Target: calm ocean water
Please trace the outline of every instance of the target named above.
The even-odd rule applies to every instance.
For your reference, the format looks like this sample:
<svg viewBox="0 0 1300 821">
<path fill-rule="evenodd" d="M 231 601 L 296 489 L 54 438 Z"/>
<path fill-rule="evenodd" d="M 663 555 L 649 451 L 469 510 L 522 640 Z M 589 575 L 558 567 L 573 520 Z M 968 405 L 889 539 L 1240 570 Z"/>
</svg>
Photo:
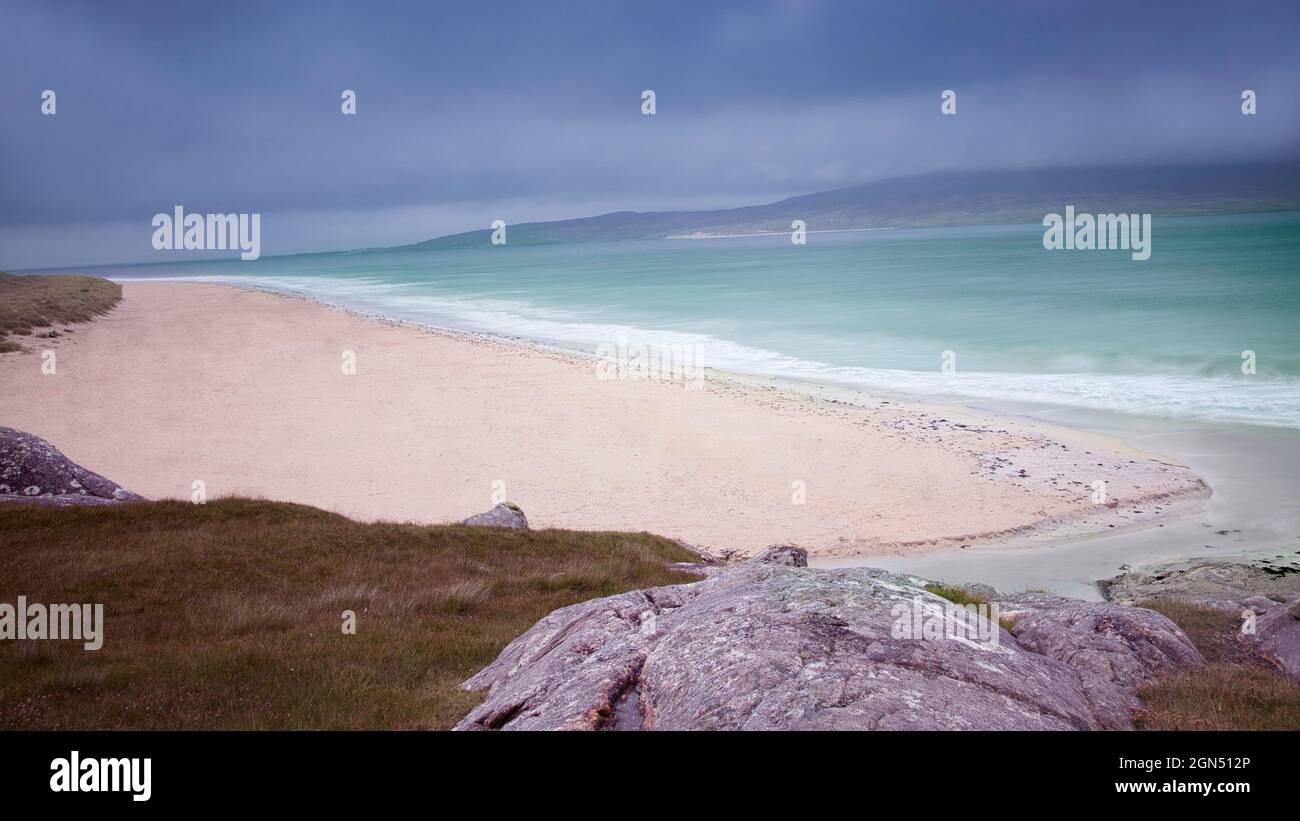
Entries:
<svg viewBox="0 0 1300 821">
<path fill-rule="evenodd" d="M 921 229 L 809 235 L 807 245 L 794 247 L 786 236 L 569 245 L 485 247 L 471 250 L 375 251 L 262 258 L 255 262 L 185 262 L 96 269 L 112 278 L 205 278 L 307 295 L 329 303 L 425 323 L 532 338 L 588 350 L 604 343 L 691 345 L 707 367 L 819 381 L 899 394 L 1040 403 L 1182 420 L 1300 428 L 1300 213 L 1156 218 L 1150 260 L 1136 262 L 1124 251 L 1045 251 L 1037 225 Z M 1257 373 L 1242 374 L 1243 351 L 1254 351 Z M 956 373 L 940 371 L 945 351 L 955 355 Z"/>
</svg>

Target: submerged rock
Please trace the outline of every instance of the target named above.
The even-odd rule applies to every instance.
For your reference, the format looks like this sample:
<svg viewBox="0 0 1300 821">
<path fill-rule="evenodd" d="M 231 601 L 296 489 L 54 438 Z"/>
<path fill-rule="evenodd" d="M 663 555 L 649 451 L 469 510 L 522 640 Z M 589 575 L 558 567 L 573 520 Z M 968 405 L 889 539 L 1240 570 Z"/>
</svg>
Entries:
<svg viewBox="0 0 1300 821">
<path fill-rule="evenodd" d="M 517 506 L 508 502 L 498 504 L 489 511 L 472 516 L 464 520 L 463 524 L 474 526 L 496 527 L 522 529 L 529 529 L 528 521 L 522 510 Z"/>
<path fill-rule="evenodd" d="M 84 468 L 71 461 L 49 442 L 33 435 L 7 427 L 0 427 L 0 502 L 18 502 L 59 506 L 105 504 L 144 500 L 140 496 L 95 473 Z"/>
<path fill-rule="evenodd" d="M 790 562 L 797 556 L 782 548 L 761 559 L 714 571 L 700 582 L 631 592 L 577 604 L 553 612 L 506 647 L 497 660 L 465 683 L 467 689 L 491 688 L 486 700 L 459 722 L 458 729 L 1117 729 L 1131 728 L 1130 712 L 1139 705 L 1132 688 L 1158 671 L 1202 664 L 1201 656 L 1172 622 L 1149 610 L 1132 618 L 1117 605 L 1090 605 L 1084 612 L 1051 602 L 1018 602 L 1024 641 L 993 621 L 978 619 L 979 635 L 926 635 L 909 630 L 921 617 L 949 624 L 954 615 L 949 603 L 925 589 L 925 580 L 866 568 L 816 569 Z M 1053 621 L 1064 629 L 1050 642 L 1039 634 Z"/>
</svg>

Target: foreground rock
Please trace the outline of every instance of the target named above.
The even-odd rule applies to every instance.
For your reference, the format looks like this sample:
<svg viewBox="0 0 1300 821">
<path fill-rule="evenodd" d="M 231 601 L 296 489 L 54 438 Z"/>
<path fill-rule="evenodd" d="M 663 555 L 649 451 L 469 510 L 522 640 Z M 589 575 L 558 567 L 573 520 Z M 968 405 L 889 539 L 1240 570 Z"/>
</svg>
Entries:
<svg viewBox="0 0 1300 821">
<path fill-rule="evenodd" d="M 507 502 L 498 504 L 487 512 L 475 515 L 463 520 L 463 524 L 474 526 L 496 527 L 520 529 L 529 529 L 528 521 L 522 510 L 512 503 Z"/>
<path fill-rule="evenodd" d="M 926 618 L 950 619 L 946 601 L 924 589 L 924 580 L 865 568 L 815 569 L 800 566 L 797 548 L 772 548 L 765 556 L 776 563 L 756 560 L 715 571 L 697 583 L 632 592 L 558 609 L 510 644 L 493 663 L 464 684 L 467 689 L 491 688 L 486 700 L 458 725 L 458 729 L 1117 729 L 1131 728 L 1130 713 L 1139 705 L 1132 688 L 1162 671 L 1200 665 L 1204 660 L 1178 628 L 1155 612 L 1044 597 L 1013 601 L 1017 618 L 1010 634 L 994 623 L 980 620 L 987 638 L 965 636 L 916 638 L 900 633 L 900 617 L 912 625 L 915 604 Z"/>
<path fill-rule="evenodd" d="M 72 462 L 48 441 L 12 428 L 0 427 L 0 502 L 17 502 L 60 506 L 106 504 L 144 500 L 140 496 L 95 473 Z"/>
<path fill-rule="evenodd" d="M 1300 680 L 1300 570 L 1295 564 L 1276 559 L 1236 562 L 1219 560 L 1190 563 L 1177 563 L 1151 569 L 1130 571 L 1110 579 L 1101 586 L 1108 599 L 1123 603 L 1174 600 L 1231 612 L 1243 619 L 1243 626 L 1250 624 L 1236 636 L 1237 640 L 1279 671 Z"/>
</svg>

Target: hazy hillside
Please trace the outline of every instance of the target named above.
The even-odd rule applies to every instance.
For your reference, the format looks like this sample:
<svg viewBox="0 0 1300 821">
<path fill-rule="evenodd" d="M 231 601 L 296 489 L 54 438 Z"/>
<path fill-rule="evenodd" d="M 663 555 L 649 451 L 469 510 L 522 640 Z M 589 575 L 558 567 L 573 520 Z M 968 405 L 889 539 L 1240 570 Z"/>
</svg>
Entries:
<svg viewBox="0 0 1300 821">
<path fill-rule="evenodd" d="M 509 225 L 509 243 L 526 244 L 660 238 L 693 234 L 716 235 L 790 231 L 791 220 L 804 219 L 809 230 L 900 227 L 1040 221 L 1045 213 L 1062 211 L 1067 204 L 1088 212 L 1150 212 L 1160 214 L 1286 210 L 1300 208 L 1300 163 L 1221 166 L 1144 168 L 1128 167 L 944 173 L 886 179 L 852 187 L 788 198 L 774 203 L 722 210 L 686 212 L 618 212 L 577 219 Z M 485 229 L 431 239 L 406 248 L 442 248 L 475 246 L 489 242 L 490 230 Z"/>
</svg>

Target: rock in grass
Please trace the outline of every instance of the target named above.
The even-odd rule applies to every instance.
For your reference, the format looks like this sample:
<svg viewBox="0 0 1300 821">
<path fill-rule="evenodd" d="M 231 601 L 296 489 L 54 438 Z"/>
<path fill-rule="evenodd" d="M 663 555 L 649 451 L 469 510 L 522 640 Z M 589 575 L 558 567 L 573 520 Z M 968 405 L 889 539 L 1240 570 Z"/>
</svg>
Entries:
<svg viewBox="0 0 1300 821">
<path fill-rule="evenodd" d="M 510 502 L 498 503 L 492 510 L 466 518 L 462 523 L 467 525 L 476 526 L 524 529 L 529 529 L 528 522 L 524 513 L 519 507 Z"/>
<path fill-rule="evenodd" d="M 33 435 L 7 427 L 0 427 L 0 502 L 18 502 L 61 506 L 105 504 L 144 500 L 140 496 L 95 473 L 84 468 L 71 461 L 49 442 Z"/>
<path fill-rule="evenodd" d="M 928 613 L 944 614 L 948 602 L 926 589 L 926 580 L 865 568 L 824 569 L 796 566 L 787 550 L 776 550 L 770 558 L 714 570 L 701 582 L 630 592 L 556 610 L 506 647 L 494 662 L 464 684 L 467 689 L 491 688 L 486 699 L 460 722 L 457 729 L 1126 729 L 1138 704 L 1132 685 L 1155 670 L 1200 664 L 1200 656 L 1172 622 L 1148 611 L 1128 622 L 1119 605 L 1089 606 L 1090 625 L 1143 624 L 1160 638 L 1107 641 L 1075 618 L 1046 654 L 1023 644 L 997 624 L 984 623 L 999 639 L 995 642 L 900 636 L 897 620 L 919 601 Z M 1052 611 L 1025 623 L 1026 631 L 1066 614 L 1041 603 L 1021 609 Z M 1157 652 L 1166 637 L 1175 637 L 1176 651 Z"/>
<path fill-rule="evenodd" d="M 1289 604 L 1270 607 L 1258 616 L 1255 633 L 1243 638 L 1248 643 L 1253 643 L 1260 656 L 1277 668 L 1282 673 L 1295 679 L 1300 679 L 1300 599 Z"/>
</svg>

